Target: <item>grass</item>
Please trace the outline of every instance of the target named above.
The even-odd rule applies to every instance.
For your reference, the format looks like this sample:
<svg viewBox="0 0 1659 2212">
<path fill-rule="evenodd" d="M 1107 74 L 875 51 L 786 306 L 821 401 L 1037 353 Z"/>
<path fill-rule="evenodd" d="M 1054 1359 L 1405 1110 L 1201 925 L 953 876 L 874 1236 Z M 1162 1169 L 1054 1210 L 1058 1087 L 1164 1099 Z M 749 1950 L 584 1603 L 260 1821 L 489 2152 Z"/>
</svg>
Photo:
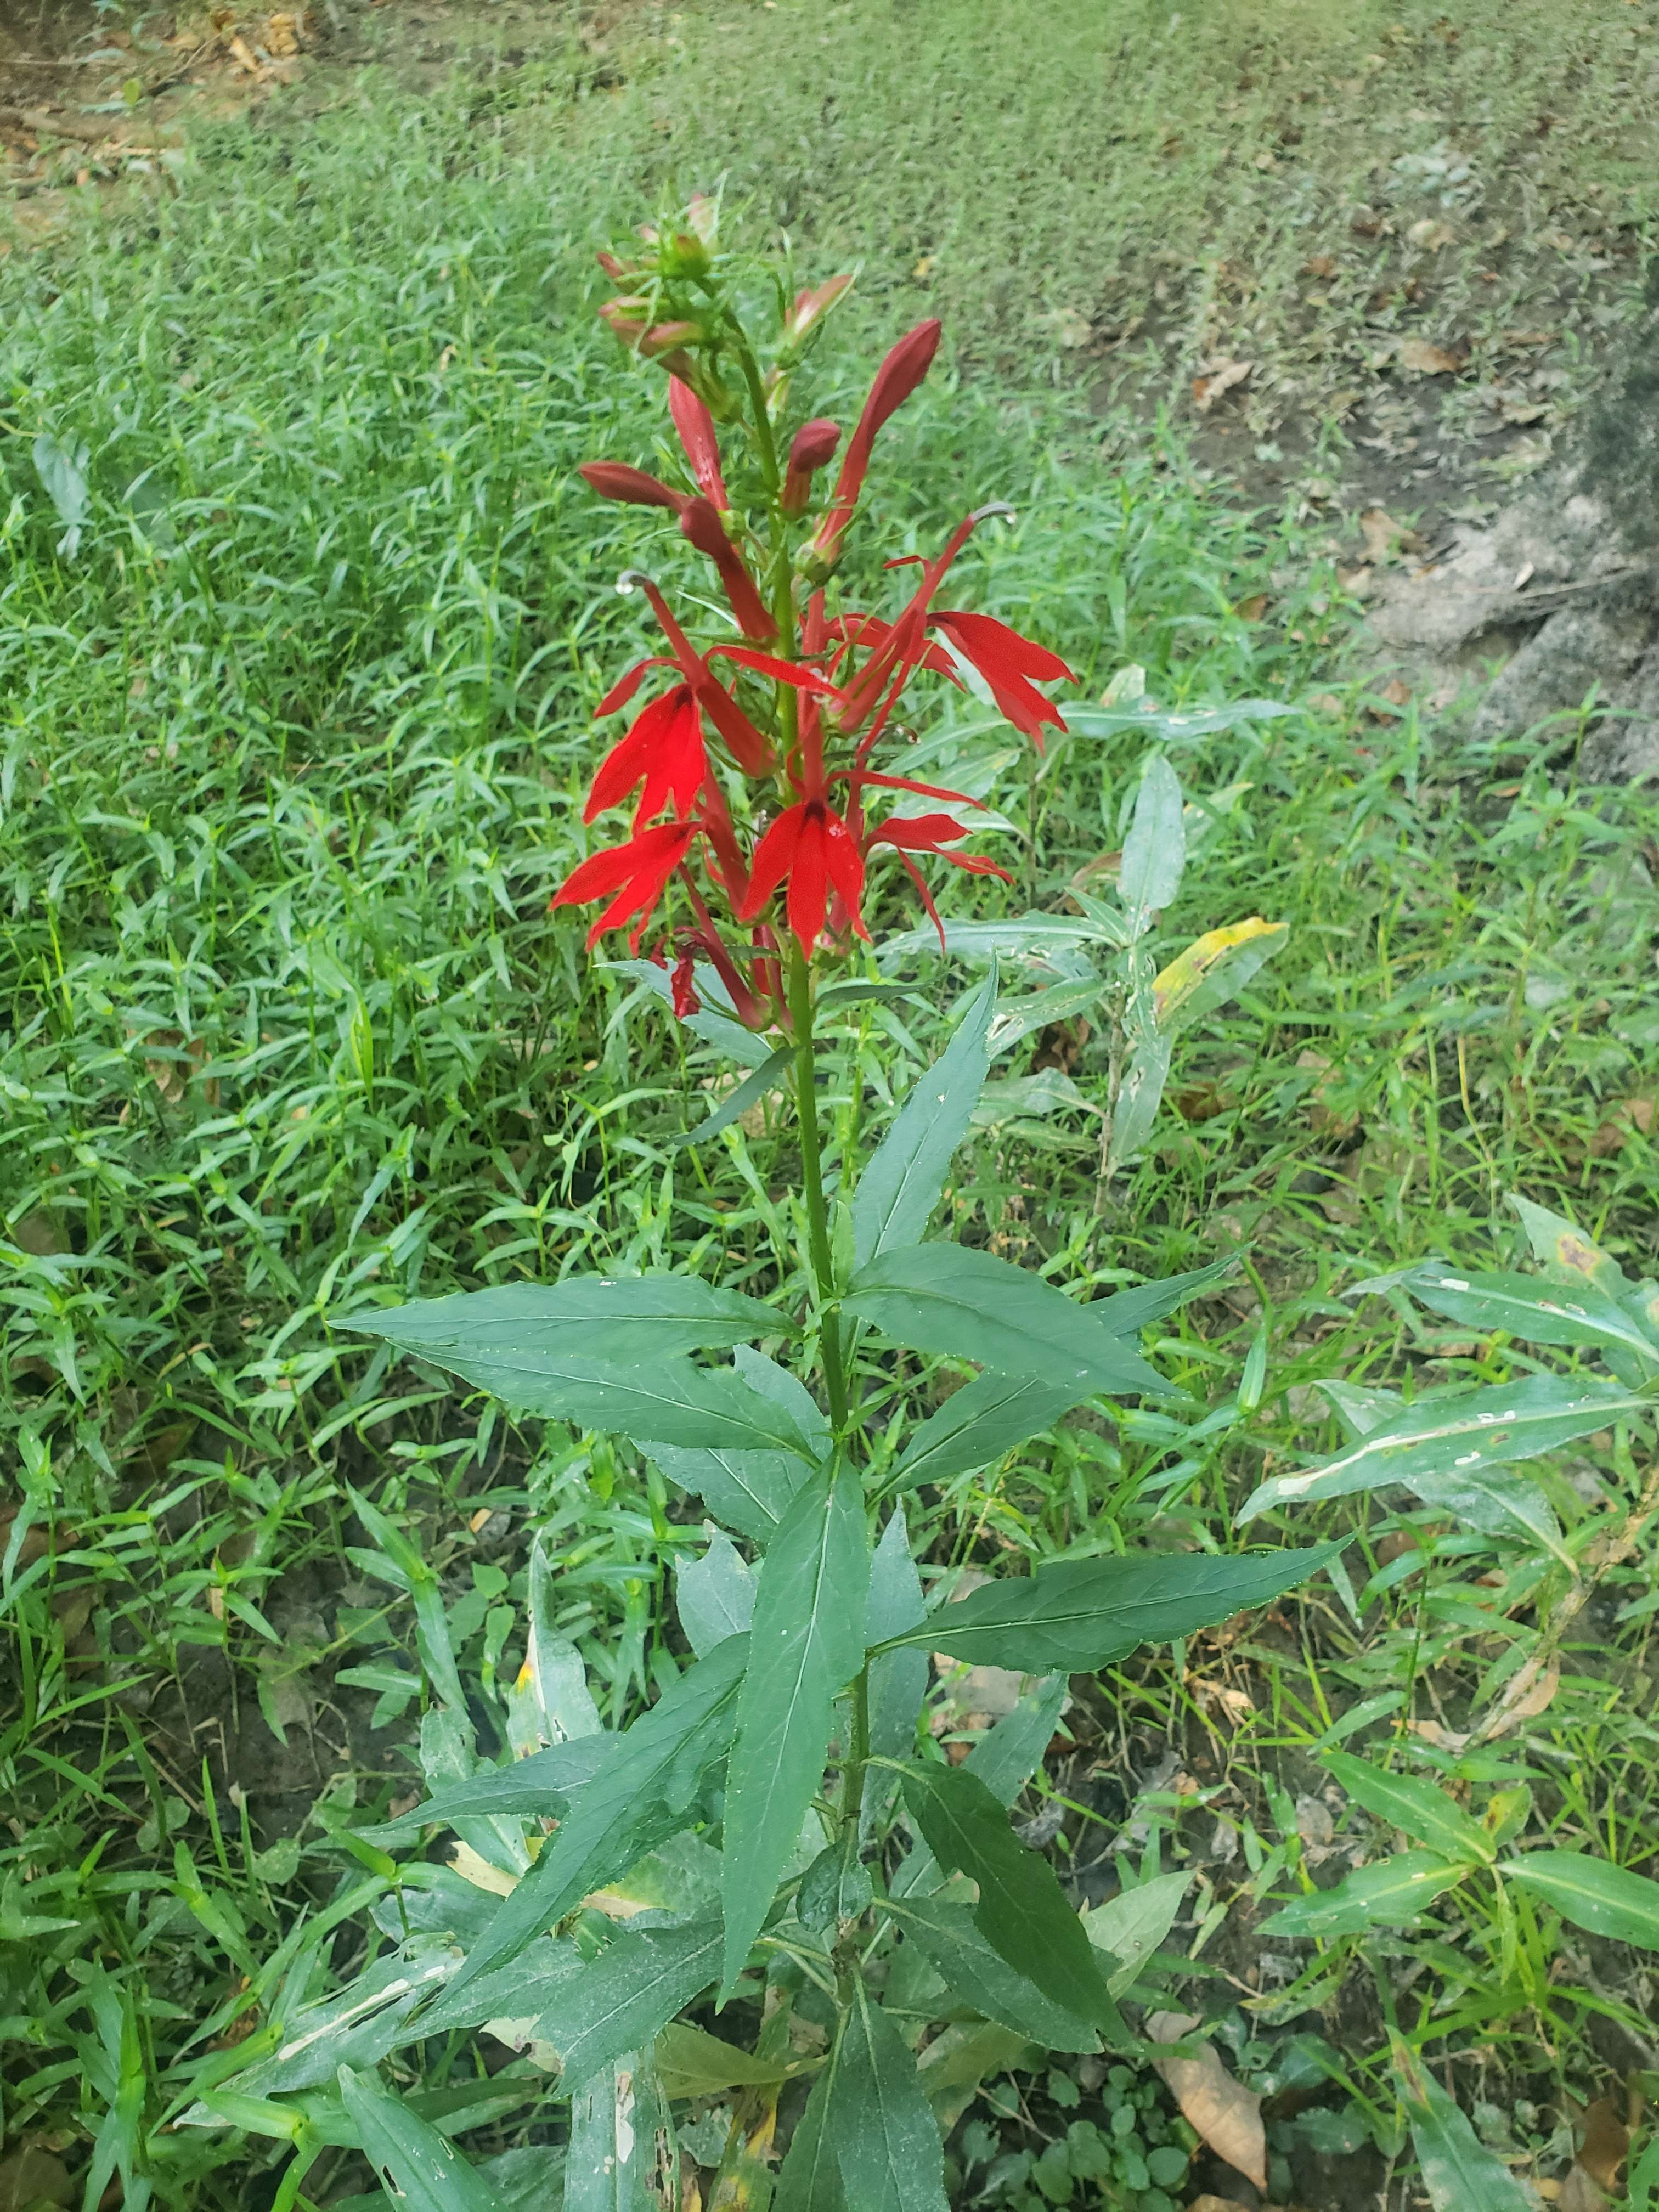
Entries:
<svg viewBox="0 0 1659 2212">
<path fill-rule="evenodd" d="M 558 1271 L 667 1261 L 742 1271 L 784 1184 L 785 1136 L 684 1154 L 680 1046 L 545 901 L 574 852 L 603 682 L 642 634 L 614 574 L 657 541 L 647 522 L 596 510 L 570 471 L 597 453 L 647 460 L 659 433 L 655 397 L 592 324 L 586 246 L 635 217 L 653 102 L 672 115 L 659 166 L 775 185 L 805 97 L 799 15 L 693 15 L 672 76 L 566 113 L 551 142 L 516 122 L 509 91 L 231 127 L 177 198 L 128 204 L 48 260 L 1 266 L 0 928 L 7 1498 L 0 1758 L 12 1828 L 0 1852 L 8 2147 L 62 2158 L 76 2191 L 101 2142 L 170 2114 L 294 1962 L 296 1914 L 342 1931 L 314 1966 L 343 1974 L 378 1941 L 353 1833 L 407 1789 L 421 1691 L 409 1608 L 366 1565 L 352 1491 L 406 1518 L 439 1578 L 479 1714 L 496 1711 L 520 1644 L 535 1530 L 558 1558 L 561 1625 L 612 1720 L 672 1662 L 667 1552 L 696 1539 L 688 1510 L 654 1469 L 594 1441 L 474 1412 L 329 1326 L 362 1304 Z M 1171 945 L 1259 910 L 1291 925 L 1287 950 L 1180 1057 L 1149 1156 L 1098 1212 L 1086 1122 L 990 1130 L 960 1168 L 963 1223 L 1006 1250 L 1112 1282 L 1243 1248 L 1244 1277 L 1185 1317 L 1160 1354 L 1196 1407 L 1219 1407 L 1252 1347 L 1268 1354 L 1260 1407 L 1207 1436 L 1133 1416 L 929 1499 L 935 1563 L 1152 1535 L 1224 1542 L 1232 1505 L 1268 1462 L 1311 1457 L 1333 1432 L 1310 1385 L 1498 1376 L 1503 1346 L 1340 1294 L 1362 1277 L 1431 1250 L 1468 1267 L 1517 1250 L 1507 1192 L 1578 1219 L 1636 1275 L 1655 1273 L 1651 872 L 1659 806 L 1644 793 L 1579 789 L 1535 745 L 1478 746 L 1374 702 L 1341 673 L 1346 615 L 1321 538 L 1295 520 L 1218 505 L 1172 431 L 1103 451 L 1101 429 L 1065 397 L 991 381 L 941 382 L 889 434 L 888 492 L 906 544 L 931 542 L 963 496 L 1012 495 L 1021 518 L 963 570 L 979 603 L 1053 640 L 1087 693 L 1138 663 L 1165 705 L 1273 696 L 1297 708 L 1175 757 L 1205 814 Z M 1347 2078 L 1381 2110 L 1378 2005 L 1348 1953 L 1291 1996 L 1248 1982 L 1249 1907 L 1302 1850 L 1310 1756 L 1335 1722 L 1362 1716 L 1347 1745 L 1435 1766 L 1396 1725 L 1465 1712 L 1516 1624 L 1472 1577 L 1467 1538 L 1407 1512 L 1370 1518 L 1353 1576 L 1357 1619 L 1327 1600 L 1116 1678 L 1074 1711 L 1075 1754 L 1044 1784 L 1085 1881 L 1125 1820 L 1202 1874 L 1181 1945 L 1231 1978 L 1244 2070 L 1281 2063 L 1285 2037 L 1324 2003 Z M 847 35 L 812 54 L 811 91 L 836 120 L 775 214 L 867 263 L 866 343 L 911 305 L 913 245 L 935 257 L 927 296 L 957 310 L 969 350 L 1081 296 L 1085 269 L 1127 265 L 1115 223 L 1197 250 L 1206 202 L 1146 157 L 1152 118 L 1176 92 L 1139 83 L 1117 160 L 1148 179 L 1139 210 L 1066 167 L 1018 112 L 990 129 L 1021 56 L 969 75 L 943 19 L 914 33 L 936 96 L 908 106 L 907 140 L 875 49 L 848 11 Z M 1659 1849 L 1651 1797 L 1651 1614 L 1597 1618 L 1554 1705 L 1454 1778 L 1483 1798 L 1525 1781 L 1559 1836 L 1640 1867 Z M 1389 1970 L 1413 1968 L 1502 2101 L 1585 2096 L 1640 2045 L 1608 2042 L 1596 1989 L 1644 2010 L 1635 1960 L 1602 1954 L 1555 1989 L 1476 1913 L 1451 1906 Z M 1040 904 L 1120 842 L 1142 749 L 1133 734 L 1060 747 L 1039 781 L 1010 758 L 989 794 L 1026 835 L 1027 884 Z M 168 2205 L 269 2201 L 270 2151 L 158 2133 L 148 2154 Z M 1633 1481 L 1618 1447 L 1552 1474 L 1557 1508 L 1580 1541 Z M 1388 27 L 1376 11 L 1297 20 L 1334 77 Z M 86 447 L 77 544 L 46 495 L 33 441 Z M 1478 12 L 1437 56 L 1410 12 L 1399 67 L 1468 68 Z M 1250 184 L 1230 220 L 1286 271 L 1293 246 Z M 1596 102 L 1629 11 L 1594 9 Z M 1267 16 L 1194 33 L 1231 69 Z M 885 1016 L 885 1052 L 913 1064 L 933 1024 Z M 872 185 L 872 149 L 908 143 L 901 191 Z M 989 279 L 1037 261 L 1054 273 L 1000 302 Z M 1086 1092 L 1103 1081 L 1098 1039 L 1075 1066 Z"/>
</svg>

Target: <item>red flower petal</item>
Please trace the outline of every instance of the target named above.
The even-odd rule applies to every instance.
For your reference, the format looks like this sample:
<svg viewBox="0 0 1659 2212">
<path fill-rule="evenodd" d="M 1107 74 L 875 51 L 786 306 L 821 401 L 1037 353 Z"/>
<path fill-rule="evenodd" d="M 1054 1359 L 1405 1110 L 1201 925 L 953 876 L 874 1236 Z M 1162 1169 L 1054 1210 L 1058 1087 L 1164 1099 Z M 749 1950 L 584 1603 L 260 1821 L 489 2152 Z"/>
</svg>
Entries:
<svg viewBox="0 0 1659 2212">
<path fill-rule="evenodd" d="M 723 480 L 717 435 L 712 415 L 703 400 L 678 376 L 670 376 L 669 401 L 671 415 L 702 493 L 722 511 L 731 505 Z"/>
<path fill-rule="evenodd" d="M 678 514 L 685 503 L 685 496 L 642 471 L 621 464 L 599 461 L 581 464 L 578 471 L 589 486 L 601 496 L 618 502 L 662 507 Z"/>
</svg>

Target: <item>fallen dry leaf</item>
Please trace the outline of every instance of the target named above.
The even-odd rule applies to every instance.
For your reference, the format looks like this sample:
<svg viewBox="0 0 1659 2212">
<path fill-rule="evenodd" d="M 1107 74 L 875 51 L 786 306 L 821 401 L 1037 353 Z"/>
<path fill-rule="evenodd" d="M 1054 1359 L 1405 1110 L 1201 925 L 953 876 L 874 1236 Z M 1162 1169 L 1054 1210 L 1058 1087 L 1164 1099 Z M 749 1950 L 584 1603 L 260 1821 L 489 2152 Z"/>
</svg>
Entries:
<svg viewBox="0 0 1659 2212">
<path fill-rule="evenodd" d="M 1338 264 L 1334 256 L 1323 254 L 1310 257 L 1303 264 L 1303 273 L 1322 281 L 1329 280 L 1336 275 Z"/>
<path fill-rule="evenodd" d="M 72 2204 L 77 2193 L 62 2161 L 46 2150 L 25 2146 L 0 2160 L 0 2212 L 23 2212 L 23 2208 L 45 2203 L 63 2206 Z"/>
<path fill-rule="evenodd" d="M 1329 1846 L 1334 1838 L 1334 1820 L 1330 1809 L 1321 1799 L 1305 1795 L 1296 1801 L 1295 1814 L 1297 1832 L 1305 1844 L 1318 1849 Z"/>
<path fill-rule="evenodd" d="M 1407 234 L 1409 242 L 1425 251 L 1437 251 L 1454 241 L 1455 233 L 1450 225 L 1433 218 L 1424 218 L 1410 226 Z"/>
<path fill-rule="evenodd" d="M 1194 379 L 1193 384 L 1194 400 L 1200 412 L 1205 412 L 1225 392 L 1247 380 L 1253 372 L 1254 363 L 1236 358 L 1217 362 L 1210 372 Z"/>
<path fill-rule="evenodd" d="M 1481 1726 L 1479 1732 L 1482 1741 L 1490 1741 L 1507 1733 L 1522 1723 L 1542 1714 L 1552 1703 L 1560 1685 L 1560 1665 L 1553 1663 L 1531 1679 L 1524 1669 L 1516 1676 L 1490 1722 Z"/>
<path fill-rule="evenodd" d="M 1216 2154 L 1265 2191 L 1267 2185 L 1265 2131 L 1258 2098 L 1230 2074 L 1212 2045 L 1205 2045 L 1199 2058 L 1165 2057 L 1153 2063 L 1188 2122 Z M 1197 2016 L 1161 2012 L 1147 2019 L 1147 2033 L 1155 2043 L 1172 2043 L 1187 2036 L 1200 2024 Z"/>
<path fill-rule="evenodd" d="M 1359 527 L 1368 561 L 1374 564 L 1385 561 L 1392 551 L 1422 553 L 1427 547 L 1419 533 L 1390 516 L 1385 509 L 1378 507 L 1364 510 L 1359 517 Z"/>
<path fill-rule="evenodd" d="M 1187 2212 L 1249 2212 L 1249 2209 L 1235 2199 L 1224 2199 L 1207 2192 L 1190 2203 Z"/>
<path fill-rule="evenodd" d="M 1596 2099 L 1583 2114 L 1582 2142 L 1577 2162 L 1599 2187 L 1611 2191 L 1618 2187 L 1620 2172 L 1630 2148 L 1630 2130 L 1622 2113 L 1609 2097 Z"/>
<path fill-rule="evenodd" d="M 1401 344 L 1397 356 L 1401 367 L 1413 373 L 1430 376 L 1457 373 L 1463 366 L 1463 358 L 1459 355 L 1425 339 L 1407 338 Z"/>
<path fill-rule="evenodd" d="M 1651 1097 L 1631 1097 L 1617 1102 L 1609 1115 L 1599 1127 L 1590 1140 L 1589 1150 L 1593 1157 L 1606 1158 L 1620 1152 L 1633 1133 L 1651 1139 L 1656 1125 L 1656 1099 Z"/>
<path fill-rule="evenodd" d="M 1563 2212 L 1607 2212 L 1613 2201 L 1596 2183 L 1580 2163 L 1575 2163 L 1559 2186 L 1559 2193 L 1554 2200 Z"/>
<path fill-rule="evenodd" d="M 1269 604 L 1268 595 L 1263 592 L 1248 596 L 1237 604 L 1233 611 L 1243 620 L 1249 623 L 1259 622 L 1263 618 Z"/>
</svg>

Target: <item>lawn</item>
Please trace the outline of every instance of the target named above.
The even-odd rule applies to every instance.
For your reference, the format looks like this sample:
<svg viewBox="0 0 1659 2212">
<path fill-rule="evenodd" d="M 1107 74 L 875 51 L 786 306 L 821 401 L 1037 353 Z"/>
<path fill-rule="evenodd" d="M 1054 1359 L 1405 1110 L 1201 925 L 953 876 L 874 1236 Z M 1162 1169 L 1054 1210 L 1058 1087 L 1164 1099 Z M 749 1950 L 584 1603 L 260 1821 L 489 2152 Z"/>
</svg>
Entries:
<svg viewBox="0 0 1659 2212">
<path fill-rule="evenodd" d="M 1021 1808 L 1082 1900 L 1133 1869 L 1193 1876 L 1158 1964 L 1168 2002 L 1215 2021 L 1226 2063 L 1266 2103 L 1273 2202 L 1466 2205 L 1433 2192 L 1401 2120 L 1390 2029 L 1522 2174 L 1557 2183 L 1659 2087 L 1650 1954 L 1587 1941 L 1484 1879 L 1401 1925 L 1264 1942 L 1303 1872 L 1375 1828 L 1324 1755 L 1434 1783 L 1516 1847 L 1578 1848 L 1642 1874 L 1659 1856 L 1649 1594 L 1656 1537 L 1605 1557 L 1653 1462 L 1651 1419 L 1613 1423 L 1533 1468 L 1556 1549 L 1395 1491 L 1287 1509 L 1237 1531 L 1232 1516 L 1262 1477 L 1328 1459 L 1345 1432 L 1322 1389 L 1502 1382 L 1590 1358 L 1355 1286 L 1433 1256 L 1465 1273 L 1532 1267 L 1514 1195 L 1571 1220 L 1634 1280 L 1657 1273 L 1654 1071 L 1659 799 L 1579 784 L 1570 729 L 1481 744 L 1374 695 L 1350 648 L 1338 502 L 1308 497 L 1315 469 L 1395 508 L 1496 486 L 1493 452 L 1525 470 L 1594 382 L 1603 331 L 1633 313 L 1651 211 L 1650 9 L 1044 9 L 1035 72 L 1026 13 L 714 4 L 609 23 L 558 16 L 526 57 L 517 19 L 429 14 L 431 58 L 318 73 L 246 118 L 213 125 L 176 178 L 132 176 L 0 265 L 0 2203 L 252 2206 L 267 2212 L 287 2151 L 257 2124 L 205 2133 L 179 2117 L 245 2039 L 356 1974 L 398 1929 L 380 1844 L 362 1833 L 417 1796 L 433 1661 L 364 1502 L 415 1543 L 483 1741 L 507 1740 L 532 1612 L 579 1651 L 599 1714 L 618 1727 L 676 1677 L 673 1562 L 701 1553 L 702 1516 L 649 1458 L 455 1392 L 338 1322 L 396 1299 L 673 1261 L 782 1296 L 763 1258 L 795 1140 L 780 1112 L 683 1148 L 688 1089 L 718 1089 L 726 1067 L 548 899 L 587 848 L 592 708 L 648 634 L 620 571 L 668 558 L 652 515 L 600 505 L 573 473 L 597 453 L 665 465 L 659 391 L 596 324 L 592 252 L 661 198 L 723 175 L 731 222 L 790 234 L 804 279 L 860 266 L 825 404 L 855 409 L 874 355 L 918 313 L 945 318 L 952 351 L 886 435 L 887 495 L 903 550 L 931 548 L 972 498 L 1006 498 L 959 572 L 975 605 L 1051 643 L 1077 671 L 1075 732 L 1038 763 L 968 702 L 921 732 L 1006 820 L 1018 881 L 951 887 L 950 912 L 1067 911 L 1110 884 L 1151 739 L 1188 800 L 1188 865 L 1159 957 L 1252 914 L 1288 925 L 1283 949 L 1180 1043 L 1161 1119 L 1132 1166 L 1096 1174 L 1110 1036 L 1073 1018 L 1025 1037 L 994 1073 L 1059 1073 L 1039 1093 L 993 1092 L 951 1184 L 953 1232 L 1072 1282 L 1111 1288 L 1236 1256 L 1237 1272 L 1167 1322 L 1172 1411 L 1072 1425 L 917 1496 L 911 1528 L 931 1574 L 1130 1545 L 1218 1551 L 1352 1530 L 1345 1579 L 1072 1685 L 1073 1703 Z M 1195 2149 L 1178 2194 L 1245 2190 L 1134 2075 L 1086 2059 L 1013 2069 L 951 2121 L 955 2202 L 1156 2205 L 1162 2185 L 1097 2179 L 1082 2124 Z M 557 2146 L 567 2112 L 544 2075 L 439 2036 L 404 2051 L 404 2087 L 454 2094 L 469 2156 Z M 923 950 L 920 1005 L 871 1002 L 839 1141 L 939 1050 L 949 1009 L 981 971 Z M 1563 1593 L 1594 1584 L 1559 1672 L 1500 1734 L 1474 1727 L 1518 1670 L 1550 1657 Z M 306 2199 L 344 2197 L 370 2177 L 343 2139 L 306 2179 Z M 1224 410 L 1191 418 L 1191 379 L 1249 358 Z M 1412 380 L 1397 342 L 1465 348 L 1458 374 Z M 935 1692 L 940 1733 L 983 1718 L 959 1683 Z M 869 915 L 878 945 L 912 920 L 890 895 Z"/>
</svg>

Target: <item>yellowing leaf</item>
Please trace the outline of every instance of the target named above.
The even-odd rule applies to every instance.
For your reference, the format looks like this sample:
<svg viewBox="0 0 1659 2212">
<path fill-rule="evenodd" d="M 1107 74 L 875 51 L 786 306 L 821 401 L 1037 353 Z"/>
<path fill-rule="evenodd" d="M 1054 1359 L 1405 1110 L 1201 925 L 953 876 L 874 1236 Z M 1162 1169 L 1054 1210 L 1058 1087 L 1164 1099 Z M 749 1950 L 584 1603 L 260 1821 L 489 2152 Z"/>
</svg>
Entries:
<svg viewBox="0 0 1659 2212">
<path fill-rule="evenodd" d="M 1156 976 L 1153 989 L 1156 1019 L 1160 1029 L 1169 1029 L 1176 1020 L 1200 1011 L 1196 1001 L 1206 985 L 1212 987 L 1206 994 L 1206 1003 L 1219 1004 L 1282 945 L 1288 933 L 1286 926 L 1252 916 L 1239 923 L 1204 933 Z M 1251 957 L 1234 963 L 1233 958 L 1246 945 L 1255 949 Z"/>
</svg>

